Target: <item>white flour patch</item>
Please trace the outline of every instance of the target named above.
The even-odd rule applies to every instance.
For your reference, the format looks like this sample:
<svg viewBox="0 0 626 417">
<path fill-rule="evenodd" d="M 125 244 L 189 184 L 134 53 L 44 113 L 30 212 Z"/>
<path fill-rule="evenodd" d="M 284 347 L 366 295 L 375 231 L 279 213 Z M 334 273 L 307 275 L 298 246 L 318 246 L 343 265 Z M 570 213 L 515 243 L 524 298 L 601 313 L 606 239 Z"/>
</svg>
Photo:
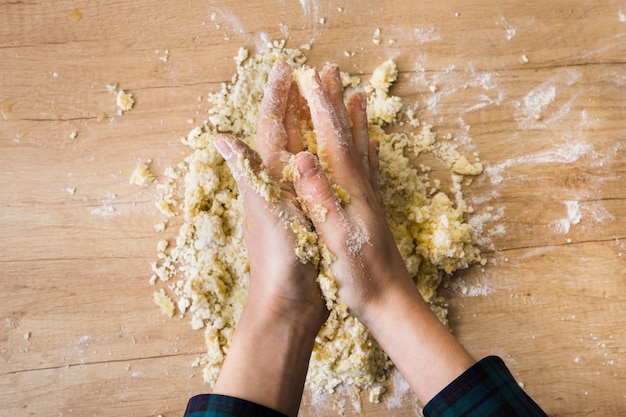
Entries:
<svg viewBox="0 0 626 417">
<path fill-rule="evenodd" d="M 103 199 L 99 202 L 101 202 L 101 206 L 100 206 L 90 211 L 92 215 L 99 216 L 105 218 L 113 218 L 123 214 L 114 207 L 111 199 Z"/>
<path fill-rule="evenodd" d="M 417 41 L 421 43 L 426 43 L 431 42 L 438 41 L 443 38 L 437 28 L 432 27 L 430 28 L 417 28 L 413 29 L 413 34 Z"/>
<path fill-rule="evenodd" d="M 459 69 L 454 65 L 450 65 L 428 77 L 426 75 L 425 65 L 428 58 L 419 55 L 414 66 L 415 75 L 411 78 L 411 82 L 415 84 L 426 93 L 422 95 L 424 108 L 434 115 L 438 114 L 438 105 L 443 98 L 453 96 L 460 91 L 477 90 L 475 96 L 463 99 L 457 106 L 457 110 L 460 115 L 480 110 L 493 105 L 500 105 L 506 97 L 504 93 L 500 91 L 494 79 L 495 73 L 486 71 L 476 71 L 471 61 L 465 69 Z"/>
<path fill-rule="evenodd" d="M 481 297 L 486 296 L 494 292 L 496 290 L 488 285 L 484 278 L 480 279 L 472 278 L 469 281 L 462 278 L 458 278 L 448 283 L 448 287 L 456 293 L 463 297 Z"/>
<path fill-rule="evenodd" d="M 622 242 L 618 237 L 616 240 L 615 238 L 615 243 L 619 251 L 618 254 L 619 258 L 623 256 L 623 252 L 626 251 L 626 242 Z"/>
<path fill-rule="evenodd" d="M 582 214 L 580 208 L 579 201 L 574 201 L 569 200 L 564 202 L 567 210 L 567 217 L 558 220 L 552 224 L 552 225 L 556 233 L 566 234 L 569 233 L 571 226 L 579 223 L 582 219 Z"/>
<path fill-rule="evenodd" d="M 491 105 L 498 104 L 504 96 L 500 94 L 499 99 L 495 100 L 485 94 L 481 94 L 476 97 L 476 103 L 471 105 L 467 108 L 461 110 L 461 114 L 464 114 L 472 112 L 483 109 Z"/>
<path fill-rule="evenodd" d="M 486 296 L 495 291 L 494 289 L 484 283 L 472 283 L 472 284 L 461 288 L 461 295 L 464 297 L 479 297 Z"/>
<path fill-rule="evenodd" d="M 582 208 L 582 210 L 586 219 L 589 219 L 597 224 L 605 223 L 603 222 L 614 220 L 615 216 L 608 211 L 604 206 L 601 201 L 593 201 L 585 204 Z"/>
<path fill-rule="evenodd" d="M 76 340 L 75 343 L 77 346 L 81 346 L 86 344 L 90 342 L 91 341 L 95 340 L 95 337 L 87 335 L 85 336 L 83 336 Z"/>
<path fill-rule="evenodd" d="M 457 133 L 456 139 L 460 144 L 466 145 L 466 149 L 469 150 L 476 148 L 473 144 L 471 136 L 469 134 L 471 127 L 461 116 L 457 120 L 460 129 L 458 135 Z"/>
<path fill-rule="evenodd" d="M 503 180 L 503 171 L 517 165 L 555 164 L 560 163 L 572 163 L 576 162 L 582 157 L 593 151 L 593 145 L 582 142 L 569 141 L 559 145 L 555 148 L 540 152 L 506 160 L 498 164 L 486 167 L 485 171 L 489 176 L 493 185 L 500 184 Z"/>
<path fill-rule="evenodd" d="M 626 23 L 626 14 L 620 9 L 618 12 L 618 20 L 623 23 Z"/>
<path fill-rule="evenodd" d="M 522 110 L 526 119 L 540 117 L 543 110 L 549 105 L 553 103 L 556 97 L 556 86 L 551 84 L 542 84 L 542 85 L 528 93 L 523 99 L 523 106 Z"/>
<path fill-rule="evenodd" d="M 547 80 L 526 94 L 520 102 L 516 103 L 518 110 L 515 115 L 516 120 L 524 129 L 546 127 L 548 124 L 561 119 L 570 112 L 572 104 L 578 97 L 579 93 L 572 95 L 566 103 L 560 107 L 555 109 L 553 105 L 557 97 L 557 85 L 573 86 L 581 77 L 581 73 L 572 69 L 566 69 Z"/>
<path fill-rule="evenodd" d="M 222 32 L 224 41 L 230 41 L 232 36 L 237 36 L 242 38 L 246 37 L 250 37 L 248 32 L 238 17 L 233 13 L 221 10 L 217 10 L 212 12 L 210 16 L 211 21 L 217 30 Z"/>
<path fill-rule="evenodd" d="M 516 34 L 516 29 L 507 21 L 503 15 L 501 15 L 499 20 L 496 24 L 500 24 L 505 28 L 507 40 L 511 40 Z"/>
<path fill-rule="evenodd" d="M 486 203 L 495 200 L 499 197 L 500 197 L 500 193 L 496 190 L 492 189 L 485 194 L 479 195 L 470 196 L 472 205 L 478 205 Z"/>
<path fill-rule="evenodd" d="M 493 79 L 495 74 L 491 72 L 483 71 L 478 71 L 478 73 L 471 62 L 468 68 L 469 73 L 472 78 L 464 85 L 464 89 L 471 87 L 480 88 L 486 91 L 490 91 L 498 88 L 498 84 Z"/>
<path fill-rule="evenodd" d="M 286 25 L 282 23 L 280 23 L 279 26 L 282 36 L 284 39 L 288 39 L 289 37 L 289 27 Z"/>
<path fill-rule="evenodd" d="M 402 407 L 404 402 L 405 397 L 413 394 L 409 384 L 399 371 L 396 369 L 394 369 L 391 375 L 392 388 L 389 392 L 384 394 L 384 402 L 389 410 L 394 409 Z"/>
<path fill-rule="evenodd" d="M 506 228 L 504 224 L 497 222 L 503 218 L 505 210 L 504 205 L 497 208 L 489 206 L 484 208 L 481 213 L 472 215 L 468 220 L 468 224 L 470 224 L 478 237 L 476 242 L 481 246 L 494 250 L 496 249 L 493 243 L 492 237 L 506 234 Z M 492 227 L 486 230 L 488 224 L 494 224 Z"/>
<path fill-rule="evenodd" d="M 300 3 L 303 14 L 307 21 L 307 32 L 312 35 L 317 29 L 319 22 L 320 24 L 319 8 L 316 2 L 317 1 L 300 0 Z"/>
<path fill-rule="evenodd" d="M 616 157 L 625 150 L 626 150 L 626 141 L 621 141 L 623 142 L 618 142 L 614 145 L 613 149 L 613 153 L 614 157 Z"/>
<path fill-rule="evenodd" d="M 100 343 L 107 342 L 109 341 L 109 337 L 96 337 L 88 335 L 85 335 L 75 340 L 73 344 L 76 346 L 84 346 L 89 344 L 90 343 Z"/>
<path fill-rule="evenodd" d="M 578 98 L 580 93 L 576 93 L 563 105 L 558 109 L 550 116 L 546 118 L 541 120 L 536 127 L 546 127 L 552 123 L 562 119 L 564 117 L 571 111 L 572 105 Z"/>
</svg>

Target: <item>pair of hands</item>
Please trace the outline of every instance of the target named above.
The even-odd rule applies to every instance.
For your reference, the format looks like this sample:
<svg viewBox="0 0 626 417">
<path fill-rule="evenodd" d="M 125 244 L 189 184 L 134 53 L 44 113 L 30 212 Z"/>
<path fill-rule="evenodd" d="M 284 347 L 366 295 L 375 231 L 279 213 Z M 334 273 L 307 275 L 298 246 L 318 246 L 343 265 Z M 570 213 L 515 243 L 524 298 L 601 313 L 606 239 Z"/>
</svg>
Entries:
<svg viewBox="0 0 626 417">
<path fill-rule="evenodd" d="M 271 71 L 257 122 L 257 153 L 242 142 L 228 135 L 217 136 L 215 144 L 234 175 L 244 202 L 244 230 L 251 272 L 248 299 L 213 392 L 237 397 L 256 402 L 293 416 L 297 415 L 314 339 L 329 314 L 316 281 L 317 266 L 301 261 L 295 252 L 297 237 L 290 226 L 292 220 L 314 227 L 322 242 L 334 256 L 331 267 L 338 289 L 338 297 L 370 331 L 397 366 L 418 396 L 424 403 L 474 363 L 473 359 L 429 310 L 411 279 L 388 226 L 378 198 L 379 166 L 377 144 L 369 140 L 366 113 L 366 98 L 362 92 L 352 93 L 345 105 L 338 67 L 327 64 L 319 75 L 314 70 L 299 74 L 299 82 L 295 84 L 291 65 L 278 61 Z M 299 128 L 300 121 L 309 119 L 313 122 L 318 148 L 317 156 L 305 151 Z M 271 199 L 257 192 L 258 181 L 248 181 L 250 168 L 257 179 L 269 173 L 273 191 Z M 282 172 L 290 159 L 298 171 L 291 185 L 281 181 Z M 349 202 L 342 205 L 332 190 L 336 184 L 349 194 Z M 319 212 L 321 206 L 326 215 L 306 215 Z"/>
<path fill-rule="evenodd" d="M 258 154 L 242 142 L 228 135 L 218 136 L 216 146 L 225 158 L 243 196 L 245 210 L 244 229 L 251 270 L 250 298 L 267 300 L 268 307 L 295 317 L 306 312 L 316 334 L 327 315 L 320 291 L 315 281 L 317 270 L 312 264 L 302 264 L 295 254 L 296 236 L 285 223 L 291 217 L 295 217 L 305 224 L 311 222 L 322 241 L 334 256 L 332 271 L 337 282 L 340 301 L 346 303 L 355 315 L 367 325 L 379 300 L 396 280 L 410 285 L 410 279 L 385 219 L 378 197 L 378 144 L 369 141 L 366 111 L 366 96 L 361 92 L 352 93 L 345 104 L 339 69 L 333 65 L 326 65 L 320 75 L 311 70 L 300 75 L 300 89 L 294 80 L 292 65 L 278 60 L 270 74 L 257 122 L 257 142 Z M 258 173 L 265 166 L 273 180 L 281 185 L 280 197 L 275 201 L 268 201 L 252 189 L 239 162 L 244 157 Z M 299 128 L 301 119 L 312 119 L 318 146 L 318 156 L 305 152 Z M 283 170 L 291 157 L 298 172 L 292 185 L 281 182 Z M 342 206 L 333 192 L 333 185 L 339 185 L 350 197 L 349 204 Z M 305 216 L 322 206 L 327 216 Z"/>
</svg>

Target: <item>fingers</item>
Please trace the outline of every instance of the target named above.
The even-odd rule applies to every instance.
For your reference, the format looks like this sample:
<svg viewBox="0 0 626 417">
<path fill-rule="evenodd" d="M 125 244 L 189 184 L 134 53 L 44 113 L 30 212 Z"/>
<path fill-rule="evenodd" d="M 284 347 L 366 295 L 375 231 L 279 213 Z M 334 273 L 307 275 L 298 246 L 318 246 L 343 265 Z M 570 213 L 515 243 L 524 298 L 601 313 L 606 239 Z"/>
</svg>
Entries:
<svg viewBox="0 0 626 417">
<path fill-rule="evenodd" d="M 294 106 L 294 101 L 292 89 L 292 76 L 293 68 L 286 61 L 277 61 L 270 72 L 263 99 L 260 108 L 257 123 L 257 145 L 258 151 L 269 170 L 273 178 L 280 178 L 285 161 L 283 154 L 290 147 L 295 147 L 297 122 L 288 110 L 289 106 Z"/>
<path fill-rule="evenodd" d="M 369 161 L 369 147 L 370 149 L 368 130 L 368 123 L 366 111 L 366 95 L 362 92 L 356 92 L 349 97 L 347 101 L 347 112 L 352 123 L 351 132 L 355 151 L 363 166 L 368 173 L 371 169 Z"/>
<path fill-rule="evenodd" d="M 346 131 L 324 86 L 318 73 L 312 69 L 297 73 L 297 79 L 300 92 L 307 101 L 315 131 L 318 148 L 318 155 L 322 163 L 328 165 L 330 169 L 329 175 L 335 180 L 335 171 L 339 172 L 344 165 L 351 164 L 351 145 L 350 130 Z"/>
<path fill-rule="evenodd" d="M 380 143 L 376 140 L 370 140 L 369 143 L 369 164 L 370 182 L 377 196 L 380 202 L 380 172 L 379 149 Z"/>
<path fill-rule="evenodd" d="M 246 144 L 230 135 L 226 134 L 222 134 L 217 136 L 214 143 L 217 149 L 225 160 L 237 184 L 239 190 L 245 200 L 252 195 L 257 195 L 267 202 L 275 201 L 279 198 L 280 192 L 280 188 L 277 183 L 271 180 L 264 169 L 263 162 L 258 154 Z"/>
<path fill-rule="evenodd" d="M 287 135 L 287 142 L 286 149 L 290 154 L 295 154 L 303 150 L 303 142 L 300 133 L 300 124 L 302 108 L 304 100 L 300 94 L 296 83 L 292 81 L 287 101 L 287 108 L 284 123 Z"/>
<path fill-rule="evenodd" d="M 294 187 L 318 233 L 333 247 L 332 243 L 327 240 L 343 235 L 337 232 L 336 228 L 343 215 L 343 210 L 323 169 L 320 165 L 318 159 L 312 154 L 308 152 L 301 152 L 294 157 L 294 163 L 299 173 L 294 180 Z"/>
<path fill-rule="evenodd" d="M 332 183 L 336 183 L 351 193 L 361 193 L 364 182 L 370 185 L 378 194 L 379 188 L 377 144 L 370 144 L 366 108 L 366 95 L 361 91 L 353 93 L 344 105 L 342 86 L 337 66 L 326 66 L 319 77 L 313 69 L 296 73 L 299 87 L 309 106 L 318 144 L 318 155 Z"/>
<path fill-rule="evenodd" d="M 320 78 L 329 98 L 344 132 L 350 132 L 350 119 L 344 103 L 343 88 L 340 76 L 340 72 L 338 66 L 334 64 L 326 64 L 323 68 L 320 74 Z"/>
</svg>

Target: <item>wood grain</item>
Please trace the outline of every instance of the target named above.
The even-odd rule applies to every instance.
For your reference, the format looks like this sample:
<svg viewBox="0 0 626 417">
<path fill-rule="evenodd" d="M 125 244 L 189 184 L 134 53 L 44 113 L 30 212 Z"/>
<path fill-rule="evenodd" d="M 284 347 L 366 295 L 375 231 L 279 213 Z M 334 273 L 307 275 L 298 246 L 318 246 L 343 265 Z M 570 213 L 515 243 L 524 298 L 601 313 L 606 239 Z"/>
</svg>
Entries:
<svg viewBox="0 0 626 417">
<path fill-rule="evenodd" d="M 153 305 L 149 263 L 156 259 L 156 242 L 163 237 L 152 228 L 162 218 L 154 208 L 156 189 L 129 186 L 128 179 L 137 162 L 149 159 L 157 176 L 189 152 L 178 139 L 206 118 L 206 96 L 231 79 L 239 46 L 255 51 L 267 39 L 287 39 L 291 48 L 314 41 L 308 56 L 311 66 L 330 61 L 365 79 L 381 61 L 393 57 L 402 73 L 393 91 L 408 105 L 418 103 L 418 118 L 460 141 L 464 152 L 478 152 L 487 170 L 467 188 L 487 265 L 459 273 L 447 290 L 452 329 L 475 356 L 500 354 L 529 393 L 553 416 L 626 416 L 625 332 L 626 317 L 626 4 L 618 1 L 514 1 L 362 2 L 270 1 L 105 2 L 61 1 L 51 2 L 0 2 L 0 164 L 3 180 L 0 189 L 0 266 L 0 416 L 168 416 L 182 415 L 188 397 L 207 390 L 199 370 L 189 365 L 204 349 L 203 334 L 192 331 L 185 319 L 168 319 Z M 385 404 L 373 405 L 363 399 L 363 415 L 420 415 L 416 399 L 398 383 Z M 347 417 L 355 414 L 350 393 L 321 399 L 306 393 L 301 412 L 303 416 L 335 416 L 343 400 Z M 120 117 L 106 85 L 113 83 L 134 94 L 136 107 Z M 381 30 L 381 44 L 372 42 L 375 29 Z M 434 173 L 446 180 L 447 170 L 439 166 Z M 464 295 L 453 283 L 469 288 Z M 171 238 L 176 231 L 173 226 L 164 235 Z"/>
</svg>

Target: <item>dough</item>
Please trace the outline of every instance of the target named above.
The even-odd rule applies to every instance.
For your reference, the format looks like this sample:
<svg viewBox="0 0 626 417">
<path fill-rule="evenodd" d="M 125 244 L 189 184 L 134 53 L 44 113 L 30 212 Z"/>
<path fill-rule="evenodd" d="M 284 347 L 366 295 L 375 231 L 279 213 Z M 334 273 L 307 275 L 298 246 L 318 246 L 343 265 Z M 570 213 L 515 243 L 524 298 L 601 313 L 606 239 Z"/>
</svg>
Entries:
<svg viewBox="0 0 626 417">
<path fill-rule="evenodd" d="M 236 58 L 237 72 L 231 84 L 223 84 L 221 91 L 208 96 L 212 104 L 207 125 L 193 129 L 183 141 L 192 150 L 178 171 L 183 179 L 182 223 L 175 243 L 169 253 L 160 252 L 158 261 L 153 264 L 154 275 L 150 282 L 167 281 L 169 292 L 178 300 L 176 307 L 180 314 L 189 317 L 193 329 L 204 328 L 207 353 L 194 362 L 194 366 L 202 367 L 205 381 L 211 385 L 215 382 L 246 299 L 249 276 L 249 269 L 242 228 L 243 205 L 230 172 L 212 142 L 219 132 L 230 132 L 255 148 L 255 125 L 266 79 L 276 59 L 292 61 L 298 67 L 304 66 L 306 58 L 301 50 L 286 48 L 284 42 L 274 42 L 256 56 L 248 57 L 248 52 L 241 48 Z M 437 292 L 444 276 L 481 260 L 474 231 L 463 217 L 468 209 L 462 198 L 460 174 L 477 175 L 483 168 L 478 162 L 472 163 L 450 143 L 440 144 L 430 126 L 421 125 L 409 108 L 404 114 L 400 97 L 389 96 L 389 89 L 398 75 L 395 63 L 387 61 L 374 71 L 371 81 L 365 88 L 368 94 L 368 113 L 370 136 L 380 141 L 381 198 L 385 213 L 401 253 L 418 289 L 441 321 L 447 325 L 446 302 Z M 330 317 L 317 336 L 311 359 L 307 383 L 314 391 L 333 392 L 340 383 L 359 388 L 372 387 L 375 401 L 384 390 L 377 384 L 385 379 L 392 363 L 361 323 L 348 313 L 345 306 L 336 302 L 336 285 L 327 270 L 333 255 L 321 249 L 319 284 L 331 310 Z M 417 156 L 428 151 L 444 160 L 455 174 L 453 201 L 439 187 L 438 182 L 429 178 L 428 169 L 414 167 L 407 155 Z M 164 193 L 169 198 L 161 208 L 167 216 L 173 215 L 175 181 L 168 179 Z M 309 149 L 315 153 L 315 133 L 303 125 L 303 136 Z M 360 82 L 357 78 L 342 73 L 344 83 L 353 87 Z M 156 292 L 155 299 L 162 308 L 167 294 Z M 390 123 L 404 127 L 390 134 L 385 129 Z M 165 313 L 170 314 L 170 304 L 166 303 Z"/>
</svg>

